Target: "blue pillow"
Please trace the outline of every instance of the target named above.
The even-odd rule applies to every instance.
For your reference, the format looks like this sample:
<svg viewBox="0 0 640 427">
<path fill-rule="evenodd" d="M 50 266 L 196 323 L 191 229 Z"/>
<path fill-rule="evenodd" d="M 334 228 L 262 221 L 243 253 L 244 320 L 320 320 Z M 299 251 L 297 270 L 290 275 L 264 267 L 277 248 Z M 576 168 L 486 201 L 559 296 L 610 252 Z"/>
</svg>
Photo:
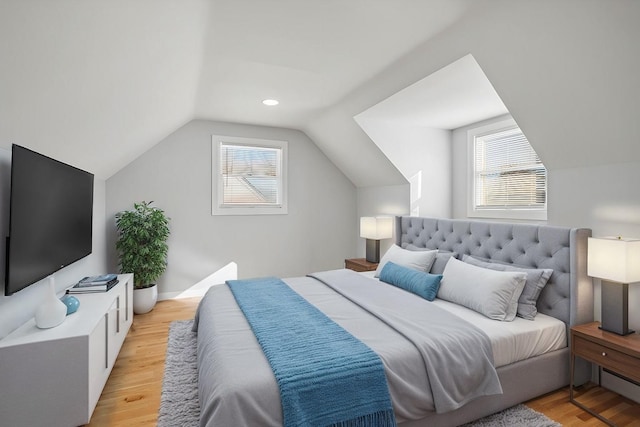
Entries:
<svg viewBox="0 0 640 427">
<path fill-rule="evenodd" d="M 438 274 L 432 274 L 419 271 L 398 265 L 392 262 L 387 262 L 380 273 L 380 280 L 408 291 L 420 296 L 430 301 L 434 300 L 438 292 L 440 286 L 440 282 L 443 276 Z"/>
</svg>

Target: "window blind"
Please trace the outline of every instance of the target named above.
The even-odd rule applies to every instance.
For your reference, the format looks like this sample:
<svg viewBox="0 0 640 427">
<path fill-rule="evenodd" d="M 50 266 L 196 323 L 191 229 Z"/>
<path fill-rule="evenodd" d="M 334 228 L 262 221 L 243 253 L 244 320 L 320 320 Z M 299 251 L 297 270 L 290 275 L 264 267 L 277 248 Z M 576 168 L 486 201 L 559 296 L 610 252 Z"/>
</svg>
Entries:
<svg viewBox="0 0 640 427">
<path fill-rule="evenodd" d="M 222 182 L 222 205 L 263 206 L 278 206 L 281 202 L 282 181 L 281 166 L 282 150 L 278 148 L 249 146 L 232 144 L 220 144 L 220 170 Z"/>
<path fill-rule="evenodd" d="M 474 145 L 475 179 L 475 209 L 479 210 L 500 209 L 511 209 L 546 210 L 547 175 L 545 167 L 519 128 L 515 128 L 480 136 L 476 136 Z"/>
</svg>

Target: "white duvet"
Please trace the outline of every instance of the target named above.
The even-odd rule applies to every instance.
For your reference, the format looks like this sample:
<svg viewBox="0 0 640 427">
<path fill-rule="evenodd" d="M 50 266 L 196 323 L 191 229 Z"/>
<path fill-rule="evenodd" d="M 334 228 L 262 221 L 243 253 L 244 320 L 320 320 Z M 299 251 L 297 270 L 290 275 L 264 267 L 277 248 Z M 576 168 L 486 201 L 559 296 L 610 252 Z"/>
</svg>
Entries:
<svg viewBox="0 0 640 427">
<path fill-rule="evenodd" d="M 505 322 L 490 319 L 481 314 L 451 302 L 435 299 L 433 303 L 473 324 L 488 335 L 492 345 L 494 360 L 494 364 L 496 368 L 562 348 L 567 347 L 566 328 L 565 323 L 553 317 L 538 313 L 533 321 L 527 320 L 517 317 L 511 322 Z M 374 272 L 364 272 L 360 274 L 374 278 Z"/>
</svg>

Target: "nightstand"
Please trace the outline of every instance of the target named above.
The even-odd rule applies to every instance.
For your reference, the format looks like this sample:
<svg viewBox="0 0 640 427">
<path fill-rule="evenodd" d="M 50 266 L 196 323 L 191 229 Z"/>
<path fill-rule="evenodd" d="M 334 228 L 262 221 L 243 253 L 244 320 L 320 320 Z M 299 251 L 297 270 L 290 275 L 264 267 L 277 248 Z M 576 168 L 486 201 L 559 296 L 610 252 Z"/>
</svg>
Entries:
<svg viewBox="0 0 640 427">
<path fill-rule="evenodd" d="M 364 258 L 359 258 L 355 259 L 345 259 L 345 268 L 353 270 L 359 272 L 371 271 L 375 271 L 378 267 L 378 263 L 373 263 L 369 262 Z"/>
<path fill-rule="evenodd" d="M 640 383 L 640 335 L 634 334 L 622 336 L 598 329 L 599 321 L 586 324 L 571 327 L 570 389 L 570 402 L 591 414 L 609 425 L 614 426 L 613 422 L 593 411 L 574 399 L 574 372 L 575 358 L 579 357 L 598 366 L 598 383 L 600 384 L 602 368 L 635 383 Z"/>
</svg>

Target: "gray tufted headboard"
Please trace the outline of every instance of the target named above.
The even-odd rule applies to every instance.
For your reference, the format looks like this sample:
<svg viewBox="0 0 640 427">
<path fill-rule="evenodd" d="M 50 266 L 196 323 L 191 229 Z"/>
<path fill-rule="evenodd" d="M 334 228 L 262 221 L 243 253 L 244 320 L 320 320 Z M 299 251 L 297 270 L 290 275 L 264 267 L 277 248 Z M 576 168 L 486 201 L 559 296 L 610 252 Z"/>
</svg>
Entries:
<svg viewBox="0 0 640 427">
<path fill-rule="evenodd" d="M 587 239 L 591 234 L 591 230 L 540 225 L 505 223 L 495 223 L 465 220 L 457 220 L 414 217 L 396 217 L 395 237 L 397 245 L 404 248 L 410 244 L 419 247 L 454 252 L 461 258 L 464 254 L 497 262 L 532 268 L 552 268 L 553 272 L 538 301 L 538 311 L 562 320 L 569 326 L 593 321 L 593 288 L 591 278 L 587 276 Z"/>
</svg>

